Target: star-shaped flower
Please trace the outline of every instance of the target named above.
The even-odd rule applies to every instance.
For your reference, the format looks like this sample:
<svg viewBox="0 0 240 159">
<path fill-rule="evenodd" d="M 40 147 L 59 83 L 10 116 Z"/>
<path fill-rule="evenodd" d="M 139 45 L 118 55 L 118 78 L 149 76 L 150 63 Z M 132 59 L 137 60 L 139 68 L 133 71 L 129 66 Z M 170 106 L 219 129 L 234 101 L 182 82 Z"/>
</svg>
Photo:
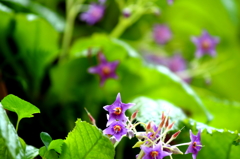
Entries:
<svg viewBox="0 0 240 159">
<path fill-rule="evenodd" d="M 90 24 L 88 25 L 93 25 L 102 19 L 102 18 L 104 14 L 105 7 L 103 5 L 99 5 L 94 3 L 92 4 L 90 4 L 89 7 L 88 11 L 83 13 L 82 13 L 80 17 L 82 21 L 86 21 L 86 23 Z"/>
<path fill-rule="evenodd" d="M 109 127 L 104 130 L 103 131 L 104 134 L 111 135 L 115 137 L 117 141 L 120 141 L 121 137 L 126 134 L 127 134 L 127 128 L 126 128 L 124 123 L 120 121 L 116 121 L 112 122 L 109 126 Z"/>
<path fill-rule="evenodd" d="M 162 159 L 166 156 L 172 155 L 171 154 L 171 153 L 164 151 L 163 152 L 162 144 L 160 141 L 158 144 L 152 147 L 148 147 L 144 145 L 143 145 L 140 147 L 144 152 L 145 153 L 142 159 Z"/>
<path fill-rule="evenodd" d="M 107 126 L 116 120 L 123 122 L 126 122 L 127 121 L 127 117 L 125 115 L 125 111 L 134 105 L 136 104 L 130 103 L 126 103 L 128 104 L 122 103 L 120 93 L 118 93 L 116 99 L 112 105 L 110 105 L 104 106 L 104 109 L 108 111 L 109 111 L 109 118 L 107 124 Z"/>
<path fill-rule="evenodd" d="M 99 55 L 99 61 L 100 61 L 99 65 L 92 67 L 91 66 L 88 70 L 88 72 L 94 74 L 98 74 L 100 77 L 100 85 L 102 86 L 108 78 L 112 78 L 116 79 L 117 77 L 116 73 L 115 72 L 117 67 L 119 63 L 119 61 L 108 62 L 103 54 L 99 53 L 101 54 L 97 54 Z"/>
<path fill-rule="evenodd" d="M 172 34 L 168 26 L 166 25 L 160 25 L 158 24 L 154 26 L 153 32 L 153 36 L 155 40 L 158 44 L 164 44 L 168 42 L 172 37 Z"/>
<path fill-rule="evenodd" d="M 185 154 L 192 153 L 192 155 L 193 159 L 196 159 L 198 153 L 201 149 L 202 148 L 201 139 L 201 135 L 200 137 L 201 133 L 201 130 L 198 131 L 197 135 L 194 135 L 190 129 L 190 136 L 191 142 L 186 152 L 185 153 Z"/>
<path fill-rule="evenodd" d="M 195 52 L 196 57 L 200 57 L 204 55 L 204 54 L 208 54 L 212 56 L 212 57 L 216 55 L 216 49 L 215 51 L 216 46 L 219 42 L 219 38 L 210 36 L 208 32 L 207 31 L 203 31 L 201 36 L 199 37 L 192 37 L 192 42 L 196 45 L 197 49 L 196 54 Z"/>
</svg>

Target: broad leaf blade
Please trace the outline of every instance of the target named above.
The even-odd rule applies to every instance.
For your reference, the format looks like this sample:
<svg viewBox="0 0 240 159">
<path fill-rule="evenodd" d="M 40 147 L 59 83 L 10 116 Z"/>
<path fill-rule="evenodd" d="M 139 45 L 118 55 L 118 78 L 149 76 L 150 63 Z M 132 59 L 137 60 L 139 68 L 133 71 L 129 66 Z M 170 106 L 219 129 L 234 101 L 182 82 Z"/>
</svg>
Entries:
<svg viewBox="0 0 240 159">
<path fill-rule="evenodd" d="M 35 157 L 39 155 L 39 149 L 36 148 L 30 145 L 27 145 L 25 152 L 25 159 L 34 159 Z"/>
<path fill-rule="evenodd" d="M 48 150 L 51 150 L 52 149 L 59 153 L 61 153 L 62 150 L 61 149 L 62 146 L 64 141 L 61 139 L 55 139 L 57 140 L 53 140 L 49 145 Z"/>
<path fill-rule="evenodd" d="M 24 156 L 24 152 L 22 146 L 20 142 L 17 134 L 13 126 L 9 120 L 5 111 L 2 106 L 2 104 L 0 104 L 0 158 L 7 159 L 23 159 Z"/>
<path fill-rule="evenodd" d="M 37 107 L 26 101 L 25 101 L 18 97 L 14 95 L 11 94 L 7 96 L 2 100 L 2 104 L 5 109 L 12 111 L 17 113 L 19 120 L 23 118 L 28 118 L 33 117 L 33 114 L 36 113 L 40 113 L 40 111 Z"/>
<path fill-rule="evenodd" d="M 173 120 L 175 123 L 173 129 L 178 129 L 178 124 L 182 122 L 185 118 L 186 120 L 186 116 L 183 111 L 179 108 L 175 106 L 169 102 L 164 100 L 153 100 L 149 98 L 144 97 L 140 97 L 135 99 L 131 102 L 137 104 L 129 110 L 132 112 L 132 113 L 137 110 L 139 111 L 137 116 L 137 120 L 144 123 L 148 123 L 149 121 L 153 121 L 154 123 L 158 125 L 160 122 L 162 112 L 169 115 L 171 123 Z"/>
<path fill-rule="evenodd" d="M 68 136 L 65 141 L 62 148 L 62 152 L 60 156 L 60 159 L 73 159 L 77 158 L 82 159 L 90 159 L 94 158 L 103 159 L 113 159 L 114 157 L 114 149 L 113 145 L 109 139 L 102 134 L 102 132 L 95 127 L 85 122 L 78 120 L 75 127 L 73 131 L 68 134 Z"/>
</svg>

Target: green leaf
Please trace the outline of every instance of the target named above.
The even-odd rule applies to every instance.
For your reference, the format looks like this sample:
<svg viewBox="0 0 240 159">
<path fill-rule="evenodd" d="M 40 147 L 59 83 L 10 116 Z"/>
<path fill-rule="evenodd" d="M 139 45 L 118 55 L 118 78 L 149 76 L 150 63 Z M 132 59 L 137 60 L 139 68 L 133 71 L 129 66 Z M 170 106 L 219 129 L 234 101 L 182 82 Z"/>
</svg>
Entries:
<svg viewBox="0 0 240 159">
<path fill-rule="evenodd" d="M 106 159 L 113 159 L 114 157 L 114 149 L 113 145 L 109 139 L 105 136 L 103 135 L 101 131 L 94 126 L 91 125 L 85 122 L 80 121 L 82 120 L 77 120 L 76 125 L 72 132 L 69 133 L 68 136 L 64 142 L 62 149 L 62 152 L 60 156 L 60 159 L 67 159 L 65 158 L 71 159 L 75 159 L 76 157 L 82 159 L 89 159 L 93 158 Z"/>
<path fill-rule="evenodd" d="M 35 157 L 39 155 L 39 149 L 36 148 L 30 145 L 27 145 L 25 152 L 25 159 L 34 159 Z"/>
<path fill-rule="evenodd" d="M 24 151 L 22 146 L 20 142 L 17 134 L 13 126 L 9 120 L 5 111 L 2 106 L 2 104 L 0 104 L 0 158 L 7 159 L 23 159 L 24 155 Z"/>
<path fill-rule="evenodd" d="M 49 152 L 45 146 L 44 146 L 40 148 L 39 151 L 39 155 L 44 159 L 58 159 L 58 154 L 53 150 L 49 150 Z"/>
<path fill-rule="evenodd" d="M 62 149 L 61 147 L 62 147 L 64 141 L 61 139 L 58 139 L 51 141 L 50 146 L 49 144 L 48 150 L 51 150 L 52 149 L 59 153 L 61 153 Z"/>
<path fill-rule="evenodd" d="M 160 121 L 162 113 L 163 112 L 169 116 L 170 118 L 170 122 L 175 122 L 174 127 L 171 129 L 175 130 L 179 128 L 179 123 L 181 123 L 185 118 L 186 120 L 186 116 L 182 110 L 169 102 L 164 100 L 158 99 L 160 100 L 153 100 L 149 98 L 143 97 L 138 97 L 131 102 L 137 104 L 130 109 L 131 113 L 135 112 L 137 110 L 139 111 L 137 116 L 137 120 L 144 123 L 149 123 L 147 122 L 153 121 L 156 125 L 160 124 L 161 120 Z"/>
<path fill-rule="evenodd" d="M 40 113 L 40 111 L 37 107 L 26 101 L 14 95 L 11 94 L 7 96 L 1 101 L 4 108 L 6 109 L 14 112 L 17 113 L 18 117 L 18 123 L 23 118 L 28 118 L 33 117 L 33 114 L 36 113 Z"/>
<path fill-rule="evenodd" d="M 51 136 L 47 133 L 45 132 L 41 132 L 40 135 L 40 137 L 45 146 L 48 148 L 48 147 L 52 140 Z"/>
</svg>

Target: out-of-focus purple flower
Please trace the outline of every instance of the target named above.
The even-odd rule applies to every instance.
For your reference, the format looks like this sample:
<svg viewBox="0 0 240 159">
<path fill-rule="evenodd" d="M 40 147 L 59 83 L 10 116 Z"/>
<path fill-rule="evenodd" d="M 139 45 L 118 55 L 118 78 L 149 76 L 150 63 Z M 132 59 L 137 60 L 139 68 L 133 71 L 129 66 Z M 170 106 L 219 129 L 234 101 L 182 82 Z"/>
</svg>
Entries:
<svg viewBox="0 0 240 159">
<path fill-rule="evenodd" d="M 208 54 L 212 56 L 215 56 L 216 54 L 215 46 L 216 48 L 216 46 L 219 42 L 219 38 L 210 36 L 208 32 L 204 30 L 202 33 L 203 34 L 199 37 L 192 37 L 192 42 L 196 45 L 197 49 L 196 54 L 195 52 L 196 57 L 200 57 L 204 55 L 204 54 Z"/>
<path fill-rule="evenodd" d="M 168 4 L 171 5 L 173 4 L 173 0 L 167 0 Z"/>
<path fill-rule="evenodd" d="M 156 24 L 158 25 L 155 25 L 153 30 L 153 34 L 155 41 L 159 44 L 164 44 L 168 42 L 172 37 L 172 34 L 168 26 L 166 25 L 162 25 Z"/>
<path fill-rule="evenodd" d="M 112 105 L 109 105 L 102 107 L 109 112 L 109 118 L 107 124 L 107 126 L 116 120 L 123 122 L 126 122 L 127 121 L 127 117 L 125 115 L 125 111 L 131 107 L 135 105 L 136 104 L 130 103 L 126 103 L 128 104 L 122 103 L 120 94 L 119 92 L 116 98 L 116 99 Z"/>
<path fill-rule="evenodd" d="M 91 66 L 88 70 L 88 72 L 94 74 L 98 74 L 100 77 L 100 82 L 101 86 L 105 83 L 106 79 L 111 78 L 112 78 L 116 79 L 117 77 L 116 72 L 115 74 L 116 68 L 117 67 L 119 63 L 118 61 L 108 62 L 105 57 L 101 52 L 99 55 L 98 53 L 99 57 L 100 64 L 96 66 L 92 67 Z"/>
<path fill-rule="evenodd" d="M 104 130 L 103 129 L 103 133 L 107 135 L 111 135 L 115 137 L 117 141 L 120 141 L 121 137 L 126 134 L 127 134 L 127 128 L 125 128 L 125 124 L 120 121 L 116 121 L 112 122 L 109 126 L 109 127 Z"/>
<path fill-rule="evenodd" d="M 201 130 L 198 131 L 197 135 L 194 135 L 190 129 L 190 136 L 191 142 L 186 152 L 185 153 L 185 154 L 192 153 L 192 155 L 193 159 L 196 159 L 198 153 L 201 149 L 202 148 L 201 139 L 201 135 L 200 137 L 201 133 Z"/>
<path fill-rule="evenodd" d="M 82 21 L 86 21 L 86 23 L 90 24 L 88 25 L 93 25 L 102 19 L 102 18 L 104 14 L 105 7 L 103 5 L 99 5 L 94 3 L 92 5 L 91 3 L 87 12 L 82 13 L 80 17 Z"/>
<path fill-rule="evenodd" d="M 166 156 L 172 155 L 171 154 L 171 153 L 164 151 L 163 152 L 162 146 L 161 144 L 163 143 L 159 142 L 158 144 L 152 147 L 148 147 L 144 145 L 143 145 L 140 147 L 144 152 L 145 153 L 142 159 L 162 159 Z"/>
<path fill-rule="evenodd" d="M 182 71 L 186 69 L 186 62 L 180 54 L 175 54 L 173 57 L 169 58 L 168 64 L 168 68 L 173 72 L 177 72 Z"/>
</svg>

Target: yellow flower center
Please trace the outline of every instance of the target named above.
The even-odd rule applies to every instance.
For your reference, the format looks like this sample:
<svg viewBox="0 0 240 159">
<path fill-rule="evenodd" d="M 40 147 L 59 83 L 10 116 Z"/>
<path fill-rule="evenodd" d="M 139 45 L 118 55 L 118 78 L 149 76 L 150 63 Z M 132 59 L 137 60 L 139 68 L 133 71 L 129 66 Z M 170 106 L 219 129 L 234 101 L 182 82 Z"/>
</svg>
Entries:
<svg viewBox="0 0 240 159">
<path fill-rule="evenodd" d="M 122 113 L 122 109 L 120 107 L 116 107 L 114 110 L 114 114 L 119 115 Z"/>
<path fill-rule="evenodd" d="M 121 126 L 119 125 L 115 125 L 113 128 L 115 133 L 119 132 L 120 130 L 121 132 Z"/>
</svg>

